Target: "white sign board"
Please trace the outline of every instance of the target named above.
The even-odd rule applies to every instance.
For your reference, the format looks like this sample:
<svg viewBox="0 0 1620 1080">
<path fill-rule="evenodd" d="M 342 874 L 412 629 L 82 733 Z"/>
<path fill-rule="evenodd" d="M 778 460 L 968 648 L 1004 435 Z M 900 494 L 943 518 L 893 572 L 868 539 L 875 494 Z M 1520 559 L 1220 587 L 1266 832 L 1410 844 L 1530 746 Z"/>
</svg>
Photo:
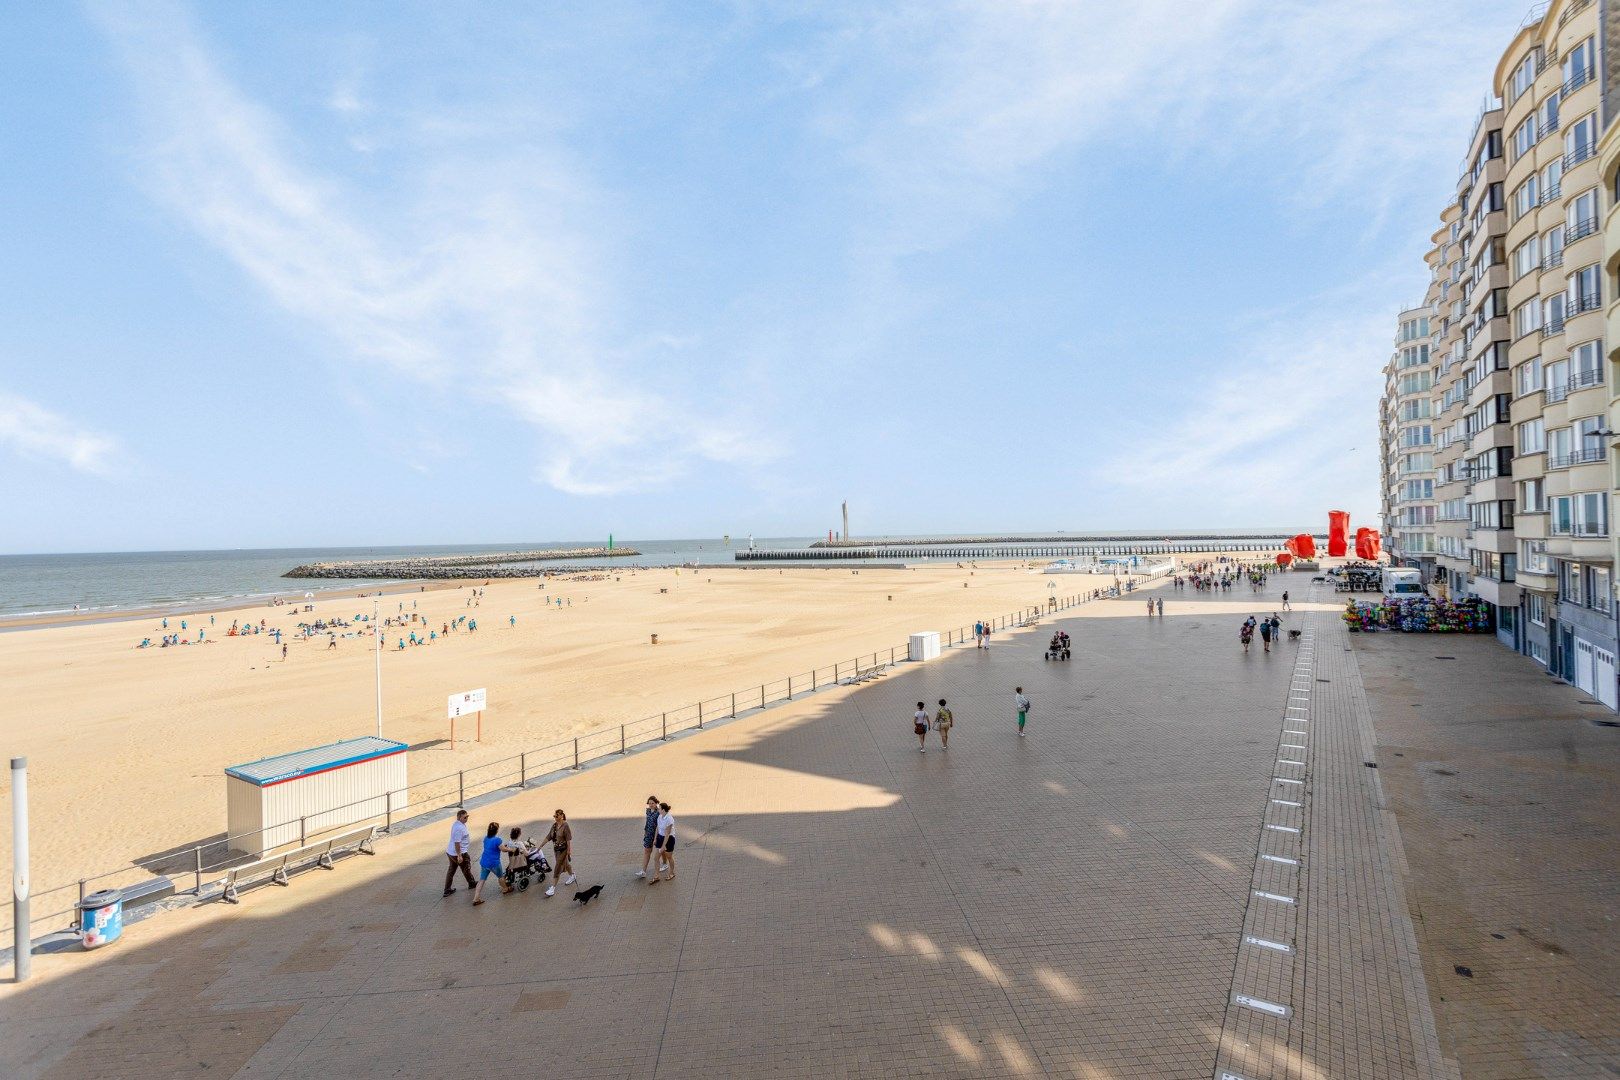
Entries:
<svg viewBox="0 0 1620 1080">
<path fill-rule="evenodd" d="M 484 687 L 466 692 L 450 695 L 448 699 L 448 718 L 454 719 L 460 716 L 483 712 L 486 708 L 487 691 Z"/>
</svg>

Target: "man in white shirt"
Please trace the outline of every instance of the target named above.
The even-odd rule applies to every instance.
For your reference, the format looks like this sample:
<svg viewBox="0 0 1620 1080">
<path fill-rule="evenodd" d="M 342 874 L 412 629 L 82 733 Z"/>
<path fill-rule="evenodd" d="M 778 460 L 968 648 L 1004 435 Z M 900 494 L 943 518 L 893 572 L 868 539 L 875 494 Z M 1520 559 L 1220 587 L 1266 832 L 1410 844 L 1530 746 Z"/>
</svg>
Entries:
<svg viewBox="0 0 1620 1080">
<path fill-rule="evenodd" d="M 464 809 L 458 811 L 452 826 L 450 839 L 446 851 L 449 862 L 445 882 L 443 895 L 448 896 L 455 892 L 454 881 L 458 868 L 463 875 L 469 888 L 474 887 L 476 883 L 470 864 L 471 835 L 467 825 L 468 812 Z"/>
</svg>

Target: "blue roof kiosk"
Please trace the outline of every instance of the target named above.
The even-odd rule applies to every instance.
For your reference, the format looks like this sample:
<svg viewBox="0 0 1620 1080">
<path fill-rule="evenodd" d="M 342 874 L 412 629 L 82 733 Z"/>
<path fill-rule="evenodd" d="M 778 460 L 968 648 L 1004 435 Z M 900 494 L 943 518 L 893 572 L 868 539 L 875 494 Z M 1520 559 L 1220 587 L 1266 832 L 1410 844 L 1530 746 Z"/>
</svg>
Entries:
<svg viewBox="0 0 1620 1080">
<path fill-rule="evenodd" d="M 270 851 L 314 840 L 351 825 L 385 821 L 390 814 L 402 812 L 408 803 L 407 744 L 370 735 L 226 768 L 229 848 L 257 858 Z"/>
</svg>

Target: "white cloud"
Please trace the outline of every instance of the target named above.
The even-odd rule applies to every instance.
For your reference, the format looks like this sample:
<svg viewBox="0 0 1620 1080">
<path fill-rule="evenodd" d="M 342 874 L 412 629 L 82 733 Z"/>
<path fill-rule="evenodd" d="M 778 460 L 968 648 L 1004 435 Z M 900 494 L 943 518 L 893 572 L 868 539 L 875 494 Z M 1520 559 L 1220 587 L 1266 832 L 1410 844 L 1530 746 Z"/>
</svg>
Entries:
<svg viewBox="0 0 1620 1080">
<path fill-rule="evenodd" d="M 27 458 L 58 461 L 87 474 L 106 475 L 112 471 L 118 449 L 116 440 L 100 433 L 83 428 L 67 418 L 21 396 L 0 391 L 0 444 Z"/>
<path fill-rule="evenodd" d="M 461 153 L 438 145 L 419 175 L 407 173 L 403 209 L 347 191 L 342 182 L 300 162 L 297 145 L 272 113 L 251 101 L 224 75 L 183 15 L 166 3 L 134 10 L 106 4 L 97 13 L 130 70 L 151 136 L 149 162 L 154 194 L 284 307 L 339 343 L 350 356 L 425 385 L 452 401 L 495 404 L 535 427 L 545 451 L 537 474 L 567 492 L 602 494 L 648 487 L 682 476 L 698 461 L 733 461 L 737 441 L 704 434 L 729 420 L 648 388 L 634 355 L 626 357 L 600 341 L 600 327 L 612 321 L 602 305 L 613 289 L 596 241 L 607 229 L 592 189 L 558 146 L 483 141 Z M 357 84 L 340 86 L 327 105 L 348 116 L 377 106 L 358 97 Z M 435 127 L 437 139 L 460 122 L 453 117 Z"/>
</svg>

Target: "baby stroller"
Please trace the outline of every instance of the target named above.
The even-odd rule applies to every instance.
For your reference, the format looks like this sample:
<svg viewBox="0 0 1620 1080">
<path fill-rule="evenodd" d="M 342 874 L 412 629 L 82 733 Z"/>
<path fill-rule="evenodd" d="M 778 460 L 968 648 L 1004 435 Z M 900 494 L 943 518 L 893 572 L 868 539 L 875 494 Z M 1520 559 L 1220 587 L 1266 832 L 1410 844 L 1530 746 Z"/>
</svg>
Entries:
<svg viewBox="0 0 1620 1080">
<path fill-rule="evenodd" d="M 512 853 L 504 879 L 507 885 L 523 892 L 529 887 L 532 877 L 537 876 L 542 883 L 550 873 L 551 868 L 540 847 L 530 840 L 521 841 L 522 852 Z"/>
</svg>

